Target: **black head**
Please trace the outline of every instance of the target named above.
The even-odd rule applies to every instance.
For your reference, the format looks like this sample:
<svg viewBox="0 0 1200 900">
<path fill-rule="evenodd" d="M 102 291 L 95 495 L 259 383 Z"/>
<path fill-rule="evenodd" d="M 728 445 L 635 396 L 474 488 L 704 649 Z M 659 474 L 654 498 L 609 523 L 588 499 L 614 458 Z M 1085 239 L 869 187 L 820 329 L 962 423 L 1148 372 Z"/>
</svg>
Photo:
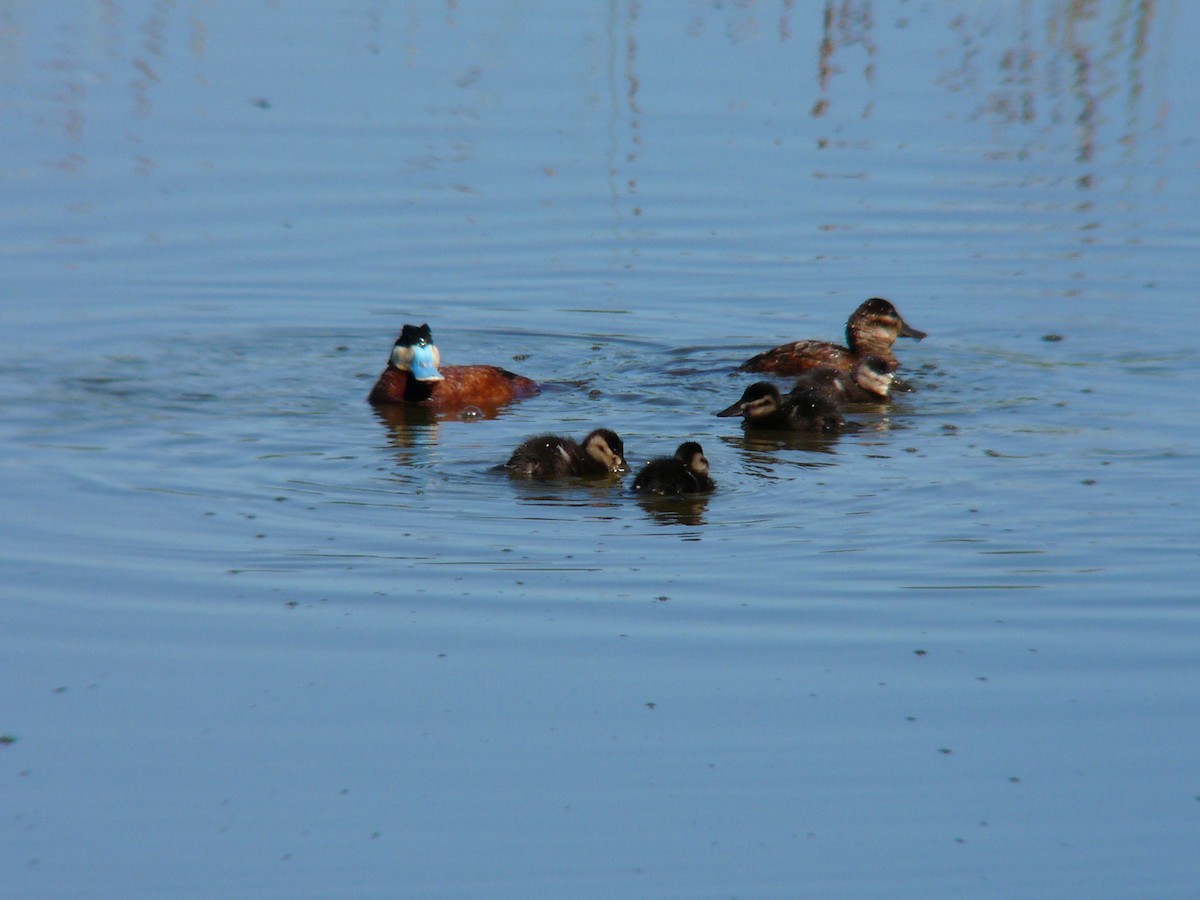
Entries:
<svg viewBox="0 0 1200 900">
<path fill-rule="evenodd" d="M 413 347 L 431 345 L 433 341 L 431 330 L 428 324 L 417 325 L 405 324 L 394 346 Z"/>
<path fill-rule="evenodd" d="M 870 355 L 863 358 L 859 364 L 861 368 L 867 371 L 874 376 L 882 377 L 894 374 L 896 367 L 892 362 L 878 355 Z"/>
</svg>

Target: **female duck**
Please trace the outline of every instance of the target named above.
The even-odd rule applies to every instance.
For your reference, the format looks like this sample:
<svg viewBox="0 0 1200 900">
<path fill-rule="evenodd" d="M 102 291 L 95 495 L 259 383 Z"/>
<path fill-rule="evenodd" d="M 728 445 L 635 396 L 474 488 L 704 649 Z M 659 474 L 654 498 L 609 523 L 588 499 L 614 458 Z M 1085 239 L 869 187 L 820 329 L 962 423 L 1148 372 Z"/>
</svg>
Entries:
<svg viewBox="0 0 1200 900">
<path fill-rule="evenodd" d="M 823 388 L 819 385 L 800 382 L 788 395 L 782 395 L 772 383 L 761 381 L 748 386 L 739 400 L 715 415 L 719 417 L 742 416 L 744 428 L 750 429 L 793 431 L 836 432 L 842 428 L 844 421 L 839 411 L 839 404 L 834 388 Z"/>
<path fill-rule="evenodd" d="M 681 444 L 673 456 L 652 460 L 637 475 L 632 487 L 635 492 L 669 495 L 687 493 L 702 493 L 712 491 L 716 486 L 709 474 L 709 463 L 699 442 L 689 441 Z"/>
<path fill-rule="evenodd" d="M 626 472 L 628 468 L 624 455 L 623 441 L 615 432 L 607 429 L 595 429 L 580 442 L 567 437 L 548 434 L 530 438 L 517 447 L 506 464 L 501 467 L 513 474 L 542 479 L 568 475 L 603 475 Z"/>
<path fill-rule="evenodd" d="M 846 327 L 847 346 L 816 340 L 804 340 L 781 345 L 758 354 L 739 366 L 739 371 L 766 372 L 781 375 L 798 375 L 818 365 L 830 365 L 847 372 L 851 371 L 857 361 L 872 355 L 880 358 L 894 369 L 899 365 L 891 350 L 897 337 L 907 337 L 920 341 L 927 334 L 909 326 L 890 302 L 881 298 L 872 298 L 861 304 L 849 317 Z"/>
<path fill-rule="evenodd" d="M 401 404 L 423 404 L 438 407 L 451 407 L 473 405 L 493 407 L 539 393 L 541 387 L 530 379 L 492 365 L 440 366 L 440 353 L 434 344 L 428 323 L 420 326 L 405 324 L 393 347 L 387 366 L 367 398 L 372 405 Z"/>
</svg>

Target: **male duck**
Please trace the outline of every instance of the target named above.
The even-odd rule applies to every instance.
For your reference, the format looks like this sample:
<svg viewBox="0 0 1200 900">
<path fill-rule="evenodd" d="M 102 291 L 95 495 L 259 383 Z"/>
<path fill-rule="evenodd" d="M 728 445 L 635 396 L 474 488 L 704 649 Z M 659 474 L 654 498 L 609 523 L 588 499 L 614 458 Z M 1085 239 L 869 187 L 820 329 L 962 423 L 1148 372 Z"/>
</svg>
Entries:
<svg viewBox="0 0 1200 900">
<path fill-rule="evenodd" d="M 405 324 L 392 349 L 387 366 L 369 394 L 368 401 L 373 405 L 404 404 L 421 404 L 442 408 L 472 405 L 494 407 L 541 392 L 540 386 L 534 381 L 496 366 L 486 365 L 440 366 L 440 353 L 434 343 L 429 325 Z"/>
</svg>

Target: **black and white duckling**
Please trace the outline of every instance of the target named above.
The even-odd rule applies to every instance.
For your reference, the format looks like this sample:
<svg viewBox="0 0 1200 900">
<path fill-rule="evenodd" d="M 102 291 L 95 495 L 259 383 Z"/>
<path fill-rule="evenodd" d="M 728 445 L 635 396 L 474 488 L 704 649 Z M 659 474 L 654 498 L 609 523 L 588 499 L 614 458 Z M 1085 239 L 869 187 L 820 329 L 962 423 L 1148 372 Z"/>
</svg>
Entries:
<svg viewBox="0 0 1200 900">
<path fill-rule="evenodd" d="M 569 437 L 547 434 L 529 438 L 517 447 L 503 468 L 514 474 L 535 478 L 550 478 L 569 475 L 582 475 L 595 476 L 628 471 L 622 439 L 610 429 L 599 428 L 592 431 L 580 443 Z"/>
<path fill-rule="evenodd" d="M 688 440 L 680 445 L 673 456 L 654 459 L 645 466 L 636 477 L 632 488 L 636 492 L 666 495 L 689 493 L 705 493 L 713 490 L 716 486 L 709 473 L 709 464 L 700 443 Z"/>
<path fill-rule="evenodd" d="M 819 385 L 798 384 L 796 388 L 784 396 L 772 383 L 763 381 L 748 385 L 740 399 L 726 409 L 716 413 L 718 417 L 742 416 L 744 428 L 766 430 L 832 432 L 840 430 L 844 423 L 835 391 L 832 387 L 823 388 Z"/>
</svg>

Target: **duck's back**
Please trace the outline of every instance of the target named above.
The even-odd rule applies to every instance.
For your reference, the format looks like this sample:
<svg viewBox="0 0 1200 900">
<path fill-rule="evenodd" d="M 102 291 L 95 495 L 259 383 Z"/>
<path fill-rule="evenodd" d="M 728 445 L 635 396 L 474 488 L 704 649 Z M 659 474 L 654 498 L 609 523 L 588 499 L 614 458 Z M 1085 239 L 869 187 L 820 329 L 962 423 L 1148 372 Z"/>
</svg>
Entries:
<svg viewBox="0 0 1200 900">
<path fill-rule="evenodd" d="M 389 366 L 381 375 L 367 398 L 374 405 L 408 403 L 421 403 L 440 408 L 473 405 L 484 407 L 493 407 L 540 393 L 540 385 L 533 380 L 496 366 L 485 365 L 441 366 L 442 379 L 438 381 L 420 381 L 413 378 L 409 372 Z"/>
<path fill-rule="evenodd" d="M 753 356 L 739 367 L 739 371 L 770 373 L 786 376 L 800 375 L 808 370 L 821 366 L 830 366 L 839 370 L 851 371 L 855 363 L 855 355 L 846 347 L 830 342 L 815 340 L 801 340 L 777 346 Z"/>
<path fill-rule="evenodd" d="M 540 385 L 533 380 L 496 366 L 487 365 L 442 366 L 443 381 L 434 388 L 433 395 L 435 402 L 446 404 L 467 403 L 481 405 L 500 404 L 540 393 Z"/>
<path fill-rule="evenodd" d="M 514 474 L 536 478 L 550 478 L 576 473 L 581 452 L 578 445 L 573 439 L 551 434 L 536 436 L 528 439 L 518 446 L 504 467 Z"/>
<path fill-rule="evenodd" d="M 715 484 L 709 476 L 693 472 L 686 464 L 675 458 L 662 458 L 650 461 L 637 475 L 632 486 L 634 492 L 667 495 L 687 493 L 703 493 L 712 490 Z"/>
<path fill-rule="evenodd" d="M 682 493 L 687 490 L 694 490 L 694 479 L 684 464 L 674 459 L 663 458 L 651 461 L 640 471 L 633 482 L 632 489 L 636 492 L 666 494 Z"/>
<path fill-rule="evenodd" d="M 818 384 L 808 384 L 802 378 L 793 389 L 784 398 L 783 411 L 787 416 L 789 430 L 805 431 L 836 432 L 845 424 L 840 411 L 840 403 L 833 390 Z"/>
</svg>

